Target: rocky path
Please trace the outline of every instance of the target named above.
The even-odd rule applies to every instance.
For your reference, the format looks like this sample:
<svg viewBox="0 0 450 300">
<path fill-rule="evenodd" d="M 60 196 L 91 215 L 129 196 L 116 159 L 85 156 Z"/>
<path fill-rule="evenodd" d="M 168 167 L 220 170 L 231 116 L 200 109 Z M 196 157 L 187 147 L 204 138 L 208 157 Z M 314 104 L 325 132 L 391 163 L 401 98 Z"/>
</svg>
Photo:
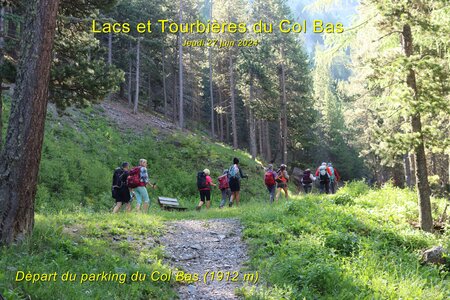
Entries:
<svg viewBox="0 0 450 300">
<path fill-rule="evenodd" d="M 180 299 L 238 299 L 234 292 L 242 283 L 242 275 L 240 271 L 243 262 L 247 260 L 246 247 L 241 238 L 242 227 L 238 219 L 213 219 L 211 220 L 192 220 L 176 221 L 167 223 L 167 232 L 161 240 L 161 242 L 165 247 L 167 261 L 172 267 L 190 274 L 198 274 L 198 281 L 188 284 L 182 284 L 178 285 L 178 290 Z M 220 282 L 217 276 L 219 271 L 223 272 L 223 278 Z M 211 280 L 212 272 L 216 272 L 215 276 L 216 280 Z M 204 274 L 208 274 L 208 279 L 205 285 Z M 238 279 L 236 282 L 231 281 L 233 278 Z"/>
</svg>

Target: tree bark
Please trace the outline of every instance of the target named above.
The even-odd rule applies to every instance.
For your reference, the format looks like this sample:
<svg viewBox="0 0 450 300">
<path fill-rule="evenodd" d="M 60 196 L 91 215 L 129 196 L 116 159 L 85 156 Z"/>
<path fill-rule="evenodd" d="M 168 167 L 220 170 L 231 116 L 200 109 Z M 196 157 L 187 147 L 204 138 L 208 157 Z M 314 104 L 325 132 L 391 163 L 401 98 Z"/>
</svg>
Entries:
<svg viewBox="0 0 450 300">
<path fill-rule="evenodd" d="M 112 65 L 112 35 L 111 31 L 108 35 L 108 58 L 107 63 L 110 68 Z M 111 91 L 108 93 L 107 100 L 111 100 L 112 96 L 112 91 Z"/>
<path fill-rule="evenodd" d="M 257 152 L 256 137 L 256 126 L 255 122 L 253 109 L 251 105 L 253 101 L 253 74 L 251 70 L 250 73 L 249 94 L 250 99 L 249 100 L 249 133 L 250 147 L 250 151 L 252 158 L 252 159 L 256 159 Z"/>
<path fill-rule="evenodd" d="M 287 153 L 288 155 L 287 146 L 288 133 L 287 130 L 287 107 L 286 92 L 285 77 L 284 54 L 284 50 L 281 46 L 281 55 L 282 59 L 281 66 L 281 78 L 280 82 L 281 86 L 281 101 L 280 124 L 280 132 L 281 136 L 280 136 L 282 156 L 282 163 L 287 164 Z"/>
<path fill-rule="evenodd" d="M 111 31 L 108 35 L 108 66 L 111 66 L 112 64 L 112 35 Z"/>
<path fill-rule="evenodd" d="M 264 120 L 264 141 L 265 145 L 264 146 L 266 150 L 266 155 L 267 159 L 272 159 L 272 155 L 270 139 L 269 128 L 269 124 L 267 120 Z"/>
<path fill-rule="evenodd" d="M 220 141 L 223 142 L 224 140 L 224 114 L 222 111 L 220 114 L 220 121 L 219 125 L 220 129 Z M 221 89 L 219 88 L 218 87 L 219 101 L 219 105 L 222 107 L 224 107 L 224 105 L 222 97 Z"/>
<path fill-rule="evenodd" d="M 167 94 L 166 81 L 165 62 L 165 47 L 163 42 L 162 51 L 162 72 L 163 86 L 164 104 L 164 114 L 167 118 L 168 110 Z"/>
<path fill-rule="evenodd" d="M 213 88 L 213 84 L 212 67 L 211 48 L 210 46 L 208 49 L 209 69 L 210 92 L 211 112 L 211 137 L 213 140 L 215 135 L 214 116 L 214 105 Z M 210 3 L 210 20 L 212 20 L 213 4 L 213 0 L 211 0 Z"/>
<path fill-rule="evenodd" d="M 184 103 L 183 86 L 184 85 L 183 78 L 183 55 L 182 36 L 181 31 L 179 31 L 179 128 L 182 129 L 184 128 Z M 182 24 L 182 20 L 183 4 L 182 0 L 180 0 L 179 17 L 179 24 Z"/>
<path fill-rule="evenodd" d="M 263 122 L 262 120 L 258 120 L 257 122 L 258 126 L 258 139 L 259 153 L 261 157 L 265 158 L 265 155 L 263 147 Z"/>
<path fill-rule="evenodd" d="M 148 93 L 147 110 L 150 111 L 151 111 L 152 97 L 152 92 L 151 79 L 151 75 L 149 71 L 148 76 Z"/>
<path fill-rule="evenodd" d="M 53 46 L 59 2 L 58 0 L 43 0 L 35 1 L 27 0 L 24 4 L 26 11 L 24 17 L 24 27 L 21 37 L 20 59 L 18 65 L 18 71 L 5 145 L 0 155 L 0 244 L 9 244 L 17 240 L 21 240 L 32 231 L 34 223 L 34 200 L 37 188 L 37 181 L 44 133 L 44 129 L 48 98 L 48 88 Z"/>
<path fill-rule="evenodd" d="M 131 108 L 132 100 L 132 59 L 130 54 L 129 68 L 128 77 L 128 104 Z M 129 45 L 129 51 L 130 53 L 132 49 L 132 45 L 130 40 Z"/>
<path fill-rule="evenodd" d="M 410 189 L 412 189 L 413 186 L 411 182 L 411 176 L 412 178 L 409 156 L 409 154 L 405 154 L 403 158 L 403 163 L 405 175 L 405 180 L 406 186 Z"/>
<path fill-rule="evenodd" d="M 227 144 L 231 144 L 231 141 L 230 136 L 231 138 L 230 129 L 230 117 L 228 113 L 224 116 L 226 117 L 225 122 L 226 120 L 226 137 L 225 139 Z"/>
<path fill-rule="evenodd" d="M 433 224 L 430 197 L 430 189 L 428 179 L 428 174 L 427 165 L 422 127 L 421 116 L 419 111 L 415 111 L 409 120 L 412 128 L 412 132 L 418 134 L 418 141 L 415 146 L 414 151 L 415 149 L 416 180 L 416 184 L 418 196 L 419 206 L 420 225 L 422 230 L 429 232 L 433 231 Z M 407 24 L 403 26 L 402 36 L 403 38 L 403 47 L 405 55 L 409 58 L 413 53 L 413 39 L 411 29 L 411 27 Z M 416 83 L 416 78 L 415 71 L 411 68 L 410 68 L 406 78 L 407 86 L 412 89 L 416 101 L 418 97 L 418 91 Z"/>
<path fill-rule="evenodd" d="M 4 40 L 5 42 L 4 35 L 4 20 L 5 8 L 1 6 L 0 13 L 0 66 L 2 66 L 4 62 L 4 44 L 5 46 Z M 2 85 L 3 79 L 0 75 L 0 151 L 1 151 L 3 144 L 3 100 L 2 98 L 3 92 Z"/>
<path fill-rule="evenodd" d="M 233 62 L 232 55 L 230 51 L 229 56 L 229 62 L 230 82 L 230 91 L 231 111 L 232 135 L 233 135 L 233 148 L 236 149 L 238 148 L 238 144 L 237 127 L 236 121 L 235 100 L 235 88 L 234 79 Z"/>
<path fill-rule="evenodd" d="M 136 62 L 136 69 L 135 88 L 135 95 L 134 104 L 133 113 L 136 114 L 138 110 L 139 97 L 140 85 L 140 38 L 137 39 Z"/>
<path fill-rule="evenodd" d="M 416 183 L 416 168 L 415 157 L 414 153 L 410 153 L 408 158 L 409 160 L 410 172 L 411 176 L 410 179 L 411 183 L 411 187 L 415 187 Z"/>
</svg>

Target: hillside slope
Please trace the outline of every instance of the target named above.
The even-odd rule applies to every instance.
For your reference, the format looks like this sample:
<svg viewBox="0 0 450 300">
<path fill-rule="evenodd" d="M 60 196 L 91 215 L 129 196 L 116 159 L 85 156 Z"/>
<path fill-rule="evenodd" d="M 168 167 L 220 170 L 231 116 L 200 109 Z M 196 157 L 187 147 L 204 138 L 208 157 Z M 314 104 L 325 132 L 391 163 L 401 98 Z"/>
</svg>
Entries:
<svg viewBox="0 0 450 300">
<path fill-rule="evenodd" d="M 51 113 L 47 119 L 42 161 L 40 171 L 36 207 L 38 212 L 53 210 L 73 211 L 82 208 L 86 208 L 97 211 L 104 211 L 110 209 L 114 203 L 110 191 L 113 170 L 125 160 L 136 166 L 140 158 L 147 158 L 151 180 L 157 183 L 158 189 L 150 192 L 153 199 L 158 196 L 178 197 L 183 205 L 192 207 L 197 200 L 196 173 L 205 168 L 210 169 L 212 178 L 216 178 L 231 165 L 233 157 L 239 157 L 243 171 L 249 175 L 249 179 L 242 182 L 242 201 L 256 200 L 262 202 L 265 197 L 262 166 L 250 159 L 247 153 L 233 150 L 227 146 L 212 142 L 207 138 L 196 134 L 175 130 L 171 124 L 155 116 L 140 114 L 134 116 L 119 104 L 105 103 L 99 106 L 82 110 L 69 110 L 63 119 Z M 220 195 L 217 189 L 213 194 L 213 205 Z"/>
</svg>

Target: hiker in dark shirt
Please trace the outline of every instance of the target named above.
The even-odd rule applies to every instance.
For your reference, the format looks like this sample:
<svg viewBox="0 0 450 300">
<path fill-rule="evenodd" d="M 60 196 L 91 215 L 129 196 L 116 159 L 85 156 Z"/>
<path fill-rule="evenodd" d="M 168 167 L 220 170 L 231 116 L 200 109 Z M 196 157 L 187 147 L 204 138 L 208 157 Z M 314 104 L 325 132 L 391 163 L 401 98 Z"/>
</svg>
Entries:
<svg viewBox="0 0 450 300">
<path fill-rule="evenodd" d="M 119 211 L 123 204 L 126 204 L 126 211 L 131 211 L 131 204 L 130 199 L 131 201 L 130 193 L 129 189 L 127 185 L 127 179 L 129 172 L 129 162 L 123 162 L 121 167 L 116 169 L 113 176 L 113 181 L 112 194 L 116 201 L 116 205 L 113 210 L 113 213 L 117 213 Z"/>
<path fill-rule="evenodd" d="M 241 178 L 247 178 L 247 176 L 243 174 L 242 170 L 239 166 L 239 161 L 238 157 L 233 159 L 233 164 L 230 168 L 228 173 L 229 179 L 229 186 L 231 191 L 231 195 L 229 205 L 231 207 L 233 203 L 234 200 L 236 200 L 236 206 L 240 205 L 239 204 L 240 198 L 240 182 Z"/>
<path fill-rule="evenodd" d="M 305 194 L 306 194 L 310 193 L 312 189 L 313 183 L 316 179 L 309 168 L 305 170 L 301 179 L 301 181 Z"/>
</svg>

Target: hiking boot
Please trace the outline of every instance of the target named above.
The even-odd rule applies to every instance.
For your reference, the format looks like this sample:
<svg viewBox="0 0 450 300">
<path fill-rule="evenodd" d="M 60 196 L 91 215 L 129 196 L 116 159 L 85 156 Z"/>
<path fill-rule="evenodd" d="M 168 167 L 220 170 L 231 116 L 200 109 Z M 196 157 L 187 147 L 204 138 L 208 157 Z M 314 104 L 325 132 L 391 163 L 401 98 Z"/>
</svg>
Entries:
<svg viewBox="0 0 450 300">
<path fill-rule="evenodd" d="M 232 207 L 233 203 L 233 202 L 230 201 L 229 203 L 229 207 Z"/>
</svg>

